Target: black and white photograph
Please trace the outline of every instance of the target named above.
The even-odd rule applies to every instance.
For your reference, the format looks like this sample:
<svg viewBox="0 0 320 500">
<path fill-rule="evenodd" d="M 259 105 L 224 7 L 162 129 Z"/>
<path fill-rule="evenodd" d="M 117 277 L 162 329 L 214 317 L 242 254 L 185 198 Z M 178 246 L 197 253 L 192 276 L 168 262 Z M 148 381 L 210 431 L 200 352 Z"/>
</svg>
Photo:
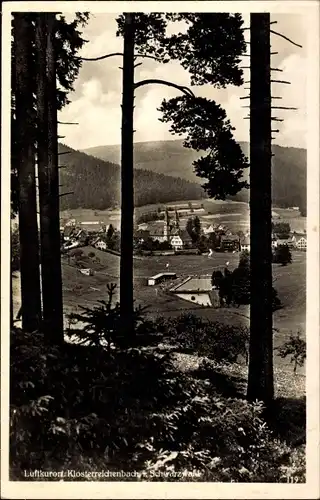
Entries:
<svg viewBox="0 0 320 500">
<path fill-rule="evenodd" d="M 92 2 L 7 2 L 2 7 L 2 170 L 1 241 L 2 477 L 4 498 L 319 498 L 319 463 L 319 3 L 311 1 L 257 2 Z"/>
</svg>

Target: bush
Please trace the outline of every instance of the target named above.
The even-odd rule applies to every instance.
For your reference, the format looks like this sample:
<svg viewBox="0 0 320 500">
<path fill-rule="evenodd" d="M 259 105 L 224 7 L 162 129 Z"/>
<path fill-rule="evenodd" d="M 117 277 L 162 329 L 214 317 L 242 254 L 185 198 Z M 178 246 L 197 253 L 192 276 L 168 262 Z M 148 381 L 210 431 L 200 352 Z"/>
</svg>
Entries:
<svg viewBox="0 0 320 500">
<path fill-rule="evenodd" d="M 288 265 L 287 264 L 292 262 L 292 256 L 289 248 L 288 245 L 279 245 L 281 246 L 277 246 L 273 255 L 273 262 L 282 264 L 284 266 Z"/>
<path fill-rule="evenodd" d="M 288 356 L 291 356 L 290 361 L 293 365 L 293 370 L 295 374 L 298 366 L 301 367 L 304 365 L 306 357 L 306 342 L 300 337 L 301 333 L 299 332 L 295 335 L 291 334 L 289 340 L 285 342 L 282 346 L 275 348 L 279 356 L 284 359 Z"/>
<path fill-rule="evenodd" d="M 72 249 L 69 254 L 70 254 L 70 256 L 76 259 L 78 259 L 82 257 L 84 253 L 84 251 L 83 250 L 79 248 L 74 248 L 76 249 Z"/>
<path fill-rule="evenodd" d="M 189 313 L 185 313 L 176 318 L 170 318 L 170 320 L 158 320 L 157 326 L 158 330 L 164 334 L 167 340 L 175 345 L 179 346 L 180 350 L 194 353 L 201 356 L 205 356 L 218 362 L 236 362 L 241 357 L 247 359 L 248 351 L 249 332 L 248 328 L 234 325 L 226 325 L 216 322 L 205 320 Z"/>
</svg>

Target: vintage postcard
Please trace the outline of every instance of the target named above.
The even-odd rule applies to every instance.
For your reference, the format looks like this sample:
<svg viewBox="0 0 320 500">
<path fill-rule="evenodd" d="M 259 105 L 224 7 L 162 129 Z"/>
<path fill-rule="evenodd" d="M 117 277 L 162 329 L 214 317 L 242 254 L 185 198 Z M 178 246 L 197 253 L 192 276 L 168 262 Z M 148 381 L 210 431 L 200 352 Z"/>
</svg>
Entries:
<svg viewBox="0 0 320 500">
<path fill-rule="evenodd" d="M 319 498 L 319 13 L 319 2 L 301 1 L 102 2 L 5 2 L 2 8 L 1 163 L 1 487 L 3 498 L 189 498 Z"/>
</svg>

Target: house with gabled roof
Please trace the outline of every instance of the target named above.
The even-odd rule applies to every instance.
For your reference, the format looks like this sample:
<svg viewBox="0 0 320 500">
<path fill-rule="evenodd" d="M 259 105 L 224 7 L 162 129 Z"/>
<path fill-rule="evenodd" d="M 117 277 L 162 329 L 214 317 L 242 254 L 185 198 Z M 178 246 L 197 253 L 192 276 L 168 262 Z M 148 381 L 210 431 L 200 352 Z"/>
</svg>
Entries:
<svg viewBox="0 0 320 500">
<path fill-rule="evenodd" d="M 250 236 L 248 235 L 244 236 L 240 239 L 240 251 L 246 251 L 250 252 Z"/>
<path fill-rule="evenodd" d="M 294 241 L 295 245 L 295 247 L 299 249 L 300 250 L 307 250 L 307 234 L 305 233 L 300 233 L 294 232 L 292 237 Z"/>
<path fill-rule="evenodd" d="M 238 235 L 222 235 L 221 238 L 220 242 L 220 246 L 223 251 L 236 251 L 240 249 L 240 239 Z"/>
</svg>

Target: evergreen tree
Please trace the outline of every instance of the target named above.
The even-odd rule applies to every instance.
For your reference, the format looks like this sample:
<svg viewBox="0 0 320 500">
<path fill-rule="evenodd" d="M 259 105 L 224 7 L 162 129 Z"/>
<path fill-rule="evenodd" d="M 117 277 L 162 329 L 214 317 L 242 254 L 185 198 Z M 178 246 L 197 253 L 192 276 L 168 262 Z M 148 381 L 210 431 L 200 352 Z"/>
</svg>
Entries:
<svg viewBox="0 0 320 500">
<path fill-rule="evenodd" d="M 193 243 L 195 244 L 199 241 L 201 234 L 201 223 L 199 217 L 195 216 L 197 217 L 190 217 L 187 221 L 186 226 L 186 230 L 191 238 Z"/>
<path fill-rule="evenodd" d="M 278 222 L 276 223 L 272 223 L 272 229 L 274 233 L 280 236 L 281 234 L 282 238 L 289 238 L 289 237 L 291 230 L 290 224 L 285 222 Z"/>
<path fill-rule="evenodd" d="M 274 254 L 273 262 L 278 263 L 283 265 L 281 266 L 286 266 L 287 264 L 292 262 L 292 257 L 290 249 L 288 245 L 280 245 L 276 247 Z"/>
<path fill-rule="evenodd" d="M 112 238 L 115 232 L 115 230 L 112 224 L 110 224 L 107 231 L 106 238 L 107 238 L 107 242 L 111 241 Z"/>
<path fill-rule="evenodd" d="M 72 84 L 78 73 L 81 63 L 75 56 L 75 52 L 81 48 L 84 42 L 77 27 L 85 24 L 88 18 L 87 14 L 77 14 L 74 22 L 68 23 L 62 15 L 58 19 L 52 14 L 51 57 L 41 52 L 41 36 L 43 44 L 50 40 L 36 22 L 38 15 L 34 13 L 28 14 L 14 14 L 12 24 L 12 69 L 11 131 L 12 186 L 12 211 L 19 209 L 19 223 L 21 247 L 21 271 L 22 319 L 23 327 L 27 330 L 39 329 L 41 314 L 39 264 L 39 247 L 36 208 L 35 169 L 35 153 L 38 145 L 38 159 L 42 165 L 54 162 L 55 190 L 49 187 L 48 192 L 49 205 L 55 208 L 47 213 L 46 219 L 54 231 L 46 231 L 48 238 L 42 241 L 42 261 L 43 268 L 42 277 L 47 285 L 42 287 L 44 296 L 43 304 L 46 311 L 51 310 L 50 314 L 45 314 L 46 323 L 58 337 L 62 338 L 62 293 L 60 251 L 59 210 L 57 147 L 57 124 L 56 111 L 68 102 L 67 94 L 72 88 Z M 43 64 L 46 58 L 54 69 L 52 84 L 47 97 L 43 94 L 44 88 L 39 80 L 38 64 L 42 65 L 42 83 L 50 79 L 50 68 L 47 74 Z M 22 68 L 25 72 L 24 83 L 26 85 L 23 98 L 21 98 Z M 47 265 L 44 261 L 44 251 L 46 256 L 54 256 L 55 265 L 51 262 Z M 48 107 L 48 116 L 42 105 L 50 95 L 52 99 Z M 28 151 L 28 173 L 23 166 L 26 162 L 21 158 Z M 40 158 L 46 148 L 48 143 L 49 156 Z M 48 124 L 48 133 L 46 138 L 43 126 Z M 60 88 L 56 90 L 56 75 Z M 23 64 L 21 57 L 22 53 L 26 60 Z M 40 189 L 44 193 L 44 183 Z M 44 305 L 51 303 L 50 308 Z M 26 178 L 29 185 L 27 189 Z"/>
<path fill-rule="evenodd" d="M 20 257 L 22 326 L 26 332 L 31 332 L 40 328 L 41 320 L 40 278 L 39 265 L 39 249 L 36 202 L 34 123 L 32 92 L 33 88 L 32 73 L 32 47 L 30 35 L 33 29 L 30 15 L 25 13 L 13 13 L 13 50 L 15 55 L 12 73 L 12 83 L 14 83 L 14 101 L 15 109 L 12 118 L 12 153 L 14 164 L 14 173 L 17 177 L 17 183 L 12 185 L 19 188 L 14 197 L 18 205 L 11 208 L 18 208 L 19 216 Z"/>
<path fill-rule="evenodd" d="M 205 235 L 202 235 L 198 238 L 197 243 L 197 247 L 200 253 L 204 253 L 208 251 L 208 240 Z"/>
</svg>

